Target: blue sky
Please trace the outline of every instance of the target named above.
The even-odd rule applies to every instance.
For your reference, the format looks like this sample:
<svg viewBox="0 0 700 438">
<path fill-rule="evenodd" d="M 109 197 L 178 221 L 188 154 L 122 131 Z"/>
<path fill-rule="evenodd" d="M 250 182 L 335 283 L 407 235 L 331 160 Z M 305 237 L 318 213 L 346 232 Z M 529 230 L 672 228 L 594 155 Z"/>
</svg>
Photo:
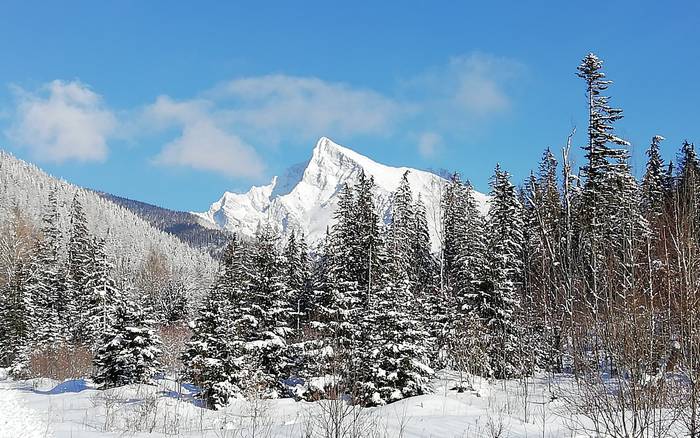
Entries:
<svg viewBox="0 0 700 438">
<path fill-rule="evenodd" d="M 643 153 L 652 135 L 664 135 L 664 155 L 673 158 L 683 138 L 700 141 L 698 73 L 700 69 L 700 4 L 694 1 L 662 2 L 630 1 L 600 2 L 593 12 L 585 2 L 430 2 L 424 1 L 356 2 L 155 2 L 37 2 L 0 0 L 0 146 L 76 184 L 177 209 L 204 210 L 226 190 L 244 190 L 308 158 L 317 137 L 326 136 L 386 164 L 461 171 L 479 190 L 488 191 L 488 179 L 498 161 L 520 182 L 535 165 L 544 147 L 561 148 L 571 128 L 577 127 L 576 146 L 583 144 L 586 118 L 584 88 L 574 69 L 589 50 L 604 58 L 614 103 L 626 111 L 617 133 L 633 142 L 633 165 L 643 167 Z"/>
</svg>

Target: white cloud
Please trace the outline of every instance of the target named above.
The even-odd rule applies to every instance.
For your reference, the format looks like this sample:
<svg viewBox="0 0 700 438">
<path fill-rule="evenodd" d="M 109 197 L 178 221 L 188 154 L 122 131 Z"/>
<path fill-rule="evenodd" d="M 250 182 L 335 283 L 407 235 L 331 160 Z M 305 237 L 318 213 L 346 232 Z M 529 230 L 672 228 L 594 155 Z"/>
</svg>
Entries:
<svg viewBox="0 0 700 438">
<path fill-rule="evenodd" d="M 432 111 L 439 115 L 448 116 L 456 112 L 481 118 L 498 114 L 511 108 L 512 100 L 509 94 L 509 86 L 513 79 L 519 76 L 524 69 L 523 65 L 513 60 L 476 52 L 469 55 L 452 58 L 446 67 L 432 70 L 407 82 L 407 88 L 416 95 L 424 111 Z"/>
<path fill-rule="evenodd" d="M 280 139 L 311 140 L 323 135 L 344 136 L 383 133 L 393 128 L 395 123 L 405 111 L 404 107 L 392 99 L 375 91 L 352 87 L 346 84 L 326 81 L 317 78 L 280 75 L 268 75 L 231 80 L 213 89 L 207 94 L 225 106 L 231 106 L 225 113 L 228 121 L 250 135 L 274 141 Z"/>
<path fill-rule="evenodd" d="M 430 158 L 434 157 L 436 153 L 438 148 L 442 141 L 442 137 L 438 134 L 433 132 L 425 132 L 420 135 L 418 142 L 418 150 L 421 156 L 425 158 Z"/>
<path fill-rule="evenodd" d="M 316 78 L 272 75 L 237 79 L 222 84 L 190 100 L 176 101 L 167 96 L 161 96 L 144 111 L 142 129 L 166 130 L 174 127 L 181 131 L 179 137 L 164 146 L 154 161 L 166 165 L 188 166 L 195 169 L 212 171 L 232 177 L 261 177 L 265 166 L 256 149 L 250 145 L 273 145 L 283 141 L 311 141 L 323 135 L 346 135 L 378 133 L 391 129 L 402 109 L 398 104 L 376 92 L 353 88 L 348 85 L 323 81 Z"/>
<path fill-rule="evenodd" d="M 77 81 L 66 82 L 55 79 L 36 92 L 29 92 L 18 87 L 14 89 L 17 99 L 17 108 L 12 117 L 12 124 L 6 133 L 11 141 L 26 147 L 39 159 L 57 162 L 64 162 L 69 160 L 88 161 L 104 161 L 108 153 L 107 139 L 114 133 L 117 123 L 116 117 L 103 103 L 101 97 L 87 86 Z"/>
<path fill-rule="evenodd" d="M 471 112 L 484 115 L 500 112 L 509 109 L 511 102 L 504 85 L 521 70 L 521 66 L 510 60 L 477 53 L 464 57 L 453 58 L 450 63 L 450 72 L 455 76 L 457 83 L 454 98 L 458 105 Z"/>
<path fill-rule="evenodd" d="M 157 164 L 189 167 L 198 170 L 211 171 L 230 177 L 260 177 L 264 170 L 264 164 L 254 149 L 235 134 L 229 132 L 218 123 L 215 116 L 211 114 L 209 102 L 201 100 L 178 102 L 162 95 L 155 103 L 145 110 L 145 119 L 163 128 L 174 126 L 181 130 L 179 137 L 165 145 L 155 159 Z"/>
<path fill-rule="evenodd" d="M 176 100 L 163 95 L 145 110 L 146 130 L 153 129 L 161 133 L 176 128 L 178 137 L 165 145 L 155 158 L 156 162 L 165 165 L 185 166 L 204 171 L 212 171 L 232 177 L 260 178 L 265 168 L 262 157 L 279 144 L 308 144 L 321 136 L 349 138 L 360 135 L 379 135 L 391 138 L 398 136 L 409 141 L 416 132 L 423 132 L 417 136 L 418 152 L 425 158 L 433 157 L 444 143 L 443 138 L 463 129 L 479 126 L 485 119 L 508 110 L 512 104 L 508 86 L 522 70 L 522 65 L 509 59 L 477 53 L 451 59 L 447 64 L 406 82 L 401 94 L 385 94 L 339 82 L 327 81 L 317 78 L 278 74 L 233 79 L 222 83 L 190 99 Z"/>
</svg>

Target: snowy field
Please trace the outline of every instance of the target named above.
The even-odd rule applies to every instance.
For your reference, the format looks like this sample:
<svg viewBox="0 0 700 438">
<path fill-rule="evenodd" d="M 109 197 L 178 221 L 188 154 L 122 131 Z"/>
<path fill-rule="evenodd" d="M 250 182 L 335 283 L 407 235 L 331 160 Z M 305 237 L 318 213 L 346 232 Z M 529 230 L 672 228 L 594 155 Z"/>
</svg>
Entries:
<svg viewBox="0 0 700 438">
<path fill-rule="evenodd" d="M 379 408 L 365 409 L 353 408 L 339 402 L 297 402 L 291 399 L 250 401 L 236 401 L 225 410 L 213 411 L 200 408 L 192 395 L 192 388 L 169 379 L 158 380 L 156 385 L 134 385 L 103 391 L 95 390 L 90 383 L 83 380 L 55 381 L 48 379 L 35 379 L 24 381 L 0 380 L 0 438 L 68 437 L 168 437 L 172 436 L 229 438 L 260 437 L 321 437 L 330 436 L 326 431 L 331 423 L 341 424 L 345 432 L 336 436 L 389 438 L 398 437 L 584 437 L 590 434 L 572 432 L 579 423 L 564 406 L 560 399 L 552 400 L 552 396 L 568 384 L 566 378 L 557 379 L 557 384 L 543 376 L 528 380 L 490 383 L 483 380 L 474 380 L 475 390 L 458 393 L 454 388 L 458 377 L 445 372 L 433 384 L 434 394 L 411 398 Z"/>
</svg>

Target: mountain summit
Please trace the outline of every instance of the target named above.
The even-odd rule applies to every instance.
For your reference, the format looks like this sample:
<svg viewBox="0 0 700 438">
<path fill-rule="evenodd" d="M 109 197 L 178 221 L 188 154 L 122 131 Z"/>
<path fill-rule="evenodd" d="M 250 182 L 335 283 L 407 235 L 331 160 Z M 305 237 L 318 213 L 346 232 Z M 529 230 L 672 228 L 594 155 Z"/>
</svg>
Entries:
<svg viewBox="0 0 700 438">
<path fill-rule="evenodd" d="M 376 185 L 376 202 L 381 217 L 389 219 L 392 195 L 397 188 L 403 174 L 409 170 L 408 178 L 415 199 L 420 196 L 426 206 L 430 233 L 434 249 L 438 247 L 438 227 L 440 215 L 440 199 L 446 180 L 434 173 L 405 167 L 392 167 L 380 164 L 352 150 L 335 143 L 327 137 L 321 137 L 317 143 L 307 164 L 290 167 L 282 177 L 274 177 L 268 185 L 252 187 L 247 193 L 235 193 L 227 192 L 205 212 L 195 214 L 217 228 L 252 236 L 260 222 L 268 221 L 279 226 L 284 233 L 294 230 L 303 232 L 310 243 L 317 243 L 324 237 L 327 226 L 331 224 L 340 191 L 345 183 L 353 185 L 363 170 L 368 177 L 373 177 Z M 487 196 L 480 193 L 474 192 L 483 212 L 486 208 Z"/>
</svg>

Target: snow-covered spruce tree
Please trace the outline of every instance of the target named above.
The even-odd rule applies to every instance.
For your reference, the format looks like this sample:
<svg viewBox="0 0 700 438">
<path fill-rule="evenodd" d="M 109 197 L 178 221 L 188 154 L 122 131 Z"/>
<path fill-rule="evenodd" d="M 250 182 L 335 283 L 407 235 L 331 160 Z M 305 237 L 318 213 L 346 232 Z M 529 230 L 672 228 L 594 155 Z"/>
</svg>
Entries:
<svg viewBox="0 0 700 438">
<path fill-rule="evenodd" d="M 337 366 L 340 362 L 349 363 L 355 342 L 359 335 L 358 316 L 361 304 L 358 281 L 355 274 L 357 238 L 355 200 L 353 190 L 346 184 L 341 191 L 337 207 L 334 213 L 335 225 L 328 231 L 316 277 L 316 284 L 314 288 L 312 312 L 310 327 L 315 332 L 317 339 L 314 350 L 315 357 L 306 359 L 310 362 L 315 362 L 316 376 L 338 373 Z"/>
<path fill-rule="evenodd" d="M 458 259 L 467 234 L 464 222 L 465 216 L 464 185 L 456 172 L 446 185 L 441 201 L 442 217 L 442 244 L 439 263 L 439 284 L 434 293 L 428 296 L 426 303 L 428 310 L 429 318 L 427 327 L 435 350 L 432 355 L 432 362 L 443 366 L 451 366 L 451 348 L 456 335 L 454 328 L 456 320 L 455 316 L 460 308 L 457 297 L 452 290 L 452 283 L 456 283 L 455 274 L 459 269 Z"/>
<path fill-rule="evenodd" d="M 414 291 L 420 291 L 434 284 L 435 266 L 435 261 L 431 253 L 431 248 L 426 209 L 425 205 L 420 196 L 414 201 L 412 191 L 408 181 L 409 171 L 405 171 L 393 199 L 391 211 L 391 221 L 388 226 L 386 239 L 386 251 L 392 255 L 390 261 L 393 278 L 406 277 Z"/>
<path fill-rule="evenodd" d="M 218 409 L 228 404 L 229 400 L 242 394 L 246 377 L 241 359 L 245 354 L 244 341 L 235 331 L 236 324 L 245 314 L 241 306 L 250 280 L 250 276 L 246 266 L 246 258 L 250 255 L 247 245 L 234 234 L 224 250 L 216 280 L 208 292 L 196 318 L 190 324 L 192 335 L 185 348 L 182 357 L 186 378 L 202 389 L 201 396 L 209 408 Z"/>
<path fill-rule="evenodd" d="M 648 220 L 653 221 L 657 219 L 662 214 L 666 197 L 666 167 L 660 153 L 660 143 L 665 139 L 657 134 L 652 139 L 651 144 L 647 152 L 648 161 L 647 159 L 646 170 L 641 184 L 642 196 L 643 210 Z"/>
<path fill-rule="evenodd" d="M 384 245 L 380 230 L 379 219 L 373 199 L 374 181 L 361 172 L 357 184 L 351 188 L 346 185 L 341 192 L 335 214 L 335 222 L 329 234 L 324 256 L 323 284 L 314 295 L 313 317 L 310 326 L 320 337 L 316 343 L 316 361 L 319 377 L 332 376 L 333 388 L 326 388 L 325 394 L 316 394 L 315 397 L 325 397 L 334 394 L 355 392 L 358 383 L 368 375 L 368 365 L 361 356 L 369 351 L 368 333 L 372 330 L 371 323 L 374 313 L 367 312 L 373 305 L 377 293 L 383 286 L 387 265 L 384 256 Z"/>
<path fill-rule="evenodd" d="M 28 219 L 18 207 L 14 206 L 9 209 L 6 220 L 0 223 L 0 280 L 0 364 L 5 367 L 11 367 L 11 372 L 18 377 L 23 377 L 28 361 L 31 344 L 31 336 L 33 317 L 33 305 L 28 289 L 30 274 L 29 268 L 35 240 L 34 229 L 30 224 Z"/>
<path fill-rule="evenodd" d="M 434 289 L 436 276 L 436 261 L 431 250 L 431 244 L 425 203 L 419 195 L 412 207 L 414 214 L 412 225 L 413 229 L 412 236 L 411 249 L 410 277 L 415 292 L 427 292 Z"/>
<path fill-rule="evenodd" d="M 375 184 L 373 177 L 367 178 L 363 170 L 360 174 L 358 182 L 355 187 L 355 207 L 356 211 L 355 238 L 356 245 L 353 249 L 353 257 L 356 262 L 353 267 L 354 275 L 363 296 L 363 304 L 368 305 L 371 300 L 371 295 L 376 283 L 380 278 L 382 271 L 381 249 L 383 245 L 383 241 L 380 231 L 380 218 L 377 212 L 374 199 Z"/>
<path fill-rule="evenodd" d="M 149 384 L 159 368 L 158 358 L 161 354 L 159 337 L 152 328 L 151 323 L 139 305 L 129 299 L 123 299 L 116 308 L 114 320 L 106 332 L 102 335 L 100 348 L 96 351 L 93 363 L 95 368 L 93 376 L 93 380 L 103 389 L 138 383 Z"/>
<path fill-rule="evenodd" d="M 486 293 L 482 295 L 478 304 L 478 311 L 488 331 L 489 341 L 489 358 L 493 375 L 497 378 L 510 378 L 530 372 L 520 338 L 521 331 L 516 316 L 519 307 L 518 288 L 522 281 L 523 225 L 521 207 L 518 201 L 515 188 L 510 181 L 508 173 L 502 170 L 497 166 L 491 182 L 491 200 L 488 218 L 488 269 Z"/>
<path fill-rule="evenodd" d="M 287 290 L 293 310 L 290 315 L 289 325 L 296 331 L 297 338 L 301 335 L 301 328 L 308 322 L 311 297 L 309 288 L 310 282 L 310 268 L 308 256 L 308 250 L 303 233 L 298 239 L 296 234 L 293 230 L 289 236 L 284 249 L 283 256 L 283 272 Z"/>
<path fill-rule="evenodd" d="M 11 374 L 16 377 L 22 377 L 26 375 L 31 343 L 30 335 L 33 305 L 26 287 L 29 275 L 27 268 L 21 260 L 15 267 L 15 271 L 7 284 L 0 288 L 0 360 L 4 367 L 10 367 Z"/>
<path fill-rule="evenodd" d="M 31 275 L 28 282 L 28 288 L 34 307 L 33 330 L 33 340 L 38 348 L 54 348 L 65 342 L 67 338 L 67 328 L 65 324 L 67 297 L 67 289 L 64 265 L 61 259 L 61 233 L 59 229 L 59 217 L 56 191 L 52 189 L 49 193 L 48 202 L 42 217 L 41 238 L 37 244 L 35 252 L 30 268 Z"/>
<path fill-rule="evenodd" d="M 89 297 L 88 284 L 88 278 L 94 268 L 94 261 L 93 242 L 87 227 L 87 220 L 77 190 L 72 202 L 70 212 L 70 219 L 71 225 L 68 244 L 67 295 L 68 300 L 67 307 L 68 313 L 67 317 L 71 332 L 71 339 L 80 342 L 84 340 L 81 323 L 81 314 Z"/>
<path fill-rule="evenodd" d="M 415 217 L 413 209 L 413 198 L 411 188 L 408 181 L 409 171 L 406 171 L 403 175 L 396 192 L 394 193 L 391 211 L 391 222 L 388 228 L 388 234 L 387 249 L 391 256 L 389 260 L 391 264 L 391 277 L 399 281 L 414 282 L 412 267 L 413 257 L 412 251 L 416 236 Z"/>
<path fill-rule="evenodd" d="M 412 197 L 405 174 L 396 194 L 392 212 L 392 220 L 388 232 L 389 244 L 385 247 L 376 247 L 378 257 L 386 268 L 382 276 L 376 280 L 377 290 L 371 292 L 370 305 L 363 310 L 360 324 L 363 332 L 358 371 L 358 381 L 355 395 L 360 402 L 366 405 L 381 405 L 407 397 L 426 393 L 428 388 L 427 382 L 433 371 L 428 366 L 428 332 L 424 329 L 422 301 L 416 299 L 410 273 L 413 260 L 413 218 L 411 213 Z"/>
<path fill-rule="evenodd" d="M 318 309 L 322 319 L 326 320 L 331 336 L 337 340 L 344 348 L 350 348 L 352 340 L 357 336 L 357 317 L 364 303 L 361 298 L 362 290 L 366 288 L 367 284 L 360 284 L 360 272 L 367 270 L 366 262 L 363 258 L 360 249 L 360 236 L 355 189 L 345 186 L 341 194 L 335 214 L 336 222 L 330 232 L 329 244 L 326 249 L 328 260 L 327 286 L 328 290 L 326 299 L 320 300 L 318 304 L 329 307 Z"/>
<path fill-rule="evenodd" d="M 481 297 L 484 293 L 486 270 L 486 223 L 479 211 L 471 184 L 466 184 L 461 193 L 463 206 L 461 211 L 465 214 L 462 220 L 463 232 L 456 260 L 454 264 L 452 287 L 462 314 L 467 315 L 476 311 Z"/>
<path fill-rule="evenodd" d="M 411 290 L 415 304 L 414 312 L 418 313 L 423 329 L 427 334 L 427 340 L 429 361 L 431 365 L 440 365 L 436 360 L 439 354 L 440 344 L 437 335 L 443 332 L 440 325 L 449 319 L 444 310 L 446 303 L 443 295 L 438 288 L 437 279 L 438 268 L 436 258 L 433 254 L 432 250 L 425 205 L 419 195 L 413 206 L 414 213 L 413 224 L 414 231 L 411 246 L 411 259 L 410 268 Z"/>
<path fill-rule="evenodd" d="M 460 307 L 464 307 L 468 314 L 474 306 L 474 301 L 478 299 L 484 274 L 483 270 L 485 253 L 484 230 L 484 222 L 478 210 L 471 185 L 463 183 L 456 173 L 447 187 L 443 201 L 444 215 L 444 243 L 443 256 L 448 289 L 455 299 Z"/>
<path fill-rule="evenodd" d="M 82 298 L 79 302 L 81 311 L 78 318 L 76 340 L 81 343 L 93 349 L 100 347 L 105 334 L 108 333 L 116 317 L 116 311 L 123 299 L 123 295 L 112 276 L 112 266 L 109 262 L 105 253 L 105 240 L 94 238 L 90 245 L 91 251 L 89 262 L 89 270 L 85 279 L 85 284 Z"/>
<path fill-rule="evenodd" d="M 447 186 L 442 202 L 443 213 L 443 268 L 445 281 L 441 292 L 433 297 L 431 313 L 433 317 L 430 330 L 437 343 L 443 366 L 458 366 L 456 361 L 463 363 L 463 341 L 465 321 L 478 317 L 478 305 L 482 301 L 485 290 L 486 263 L 485 228 L 484 220 L 478 210 L 471 186 L 462 182 L 455 173 Z M 484 365 L 469 364 L 469 369 L 486 369 Z M 479 355 L 468 355 L 473 358 Z M 470 327 L 477 326 L 471 323 Z"/>
<path fill-rule="evenodd" d="M 202 389 L 201 395 L 207 406 L 212 409 L 216 409 L 226 406 L 231 398 L 241 394 L 241 365 L 238 359 L 243 353 L 242 342 L 234 343 L 234 337 L 231 304 L 219 282 L 210 289 L 196 319 L 190 323 L 192 335 L 186 346 L 182 356 L 182 360 L 185 368 L 185 377 Z"/>
<path fill-rule="evenodd" d="M 365 333 L 358 372 L 359 377 L 356 396 L 364 405 L 382 405 L 407 397 L 429 393 L 428 381 L 434 372 L 428 365 L 428 333 L 425 329 L 420 313 L 421 309 L 416 302 L 407 282 L 399 280 L 395 283 L 389 282 L 374 295 L 372 308 L 366 310 L 362 322 Z"/>
<path fill-rule="evenodd" d="M 250 283 L 242 294 L 241 299 L 231 303 L 236 309 L 236 315 L 234 319 L 235 342 L 241 342 L 245 351 L 239 359 L 243 365 L 248 385 L 243 391 L 254 392 L 256 396 L 275 398 L 282 395 L 282 381 L 289 376 L 289 372 L 293 362 L 289 355 L 288 339 L 292 336 L 293 330 L 289 325 L 289 318 L 292 308 L 283 277 L 281 258 L 278 248 L 279 234 L 268 224 L 258 226 L 249 265 L 250 275 Z"/>
</svg>

